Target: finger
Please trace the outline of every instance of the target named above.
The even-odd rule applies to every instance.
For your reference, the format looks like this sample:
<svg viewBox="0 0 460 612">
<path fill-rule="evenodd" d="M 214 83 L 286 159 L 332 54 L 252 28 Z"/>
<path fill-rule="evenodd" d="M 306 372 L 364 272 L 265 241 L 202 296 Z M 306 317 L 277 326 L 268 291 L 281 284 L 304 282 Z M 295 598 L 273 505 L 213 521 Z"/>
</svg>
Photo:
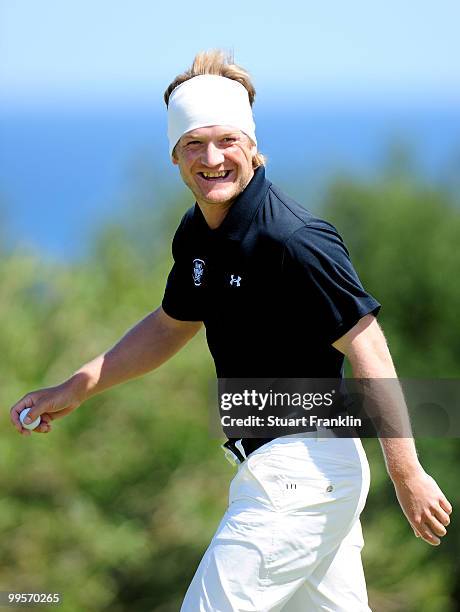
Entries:
<svg viewBox="0 0 460 612">
<path fill-rule="evenodd" d="M 24 407 L 21 410 L 21 405 L 24 406 L 24 405 L 28 408 L 30 407 L 28 415 L 29 417 L 32 412 L 33 404 L 33 396 L 30 395 L 24 399 L 25 401 L 18 402 L 18 404 L 14 407 L 14 411 L 17 415 L 17 411 L 20 410 L 19 415 L 19 424 L 20 428 L 19 432 L 23 435 L 29 435 L 33 432 L 42 433 L 48 432 L 49 428 L 47 424 L 49 421 L 49 416 L 44 412 L 40 417 L 40 423 L 35 429 L 31 430 L 23 426 L 22 421 L 21 423 L 20 415 Z M 44 421 L 45 425 L 42 427 L 42 423 Z M 23 422 L 26 423 L 27 419 Z"/>
<path fill-rule="evenodd" d="M 50 415 L 47 413 L 43 413 L 41 416 L 41 422 L 38 426 L 38 427 L 33 430 L 31 430 L 35 433 L 47 433 L 52 430 L 51 429 L 51 422 Z"/>
<path fill-rule="evenodd" d="M 444 497 L 443 496 L 440 500 L 440 504 L 443 509 L 449 514 L 453 513 L 452 512 L 452 506 L 448 500 Z"/>
<path fill-rule="evenodd" d="M 21 421 L 22 420 L 19 420 L 20 428 L 21 426 L 20 433 L 24 435 L 28 435 L 32 433 L 32 430 L 30 430 L 24 427 Z"/>
<path fill-rule="evenodd" d="M 435 535 L 428 527 L 424 526 L 424 527 L 419 529 L 419 532 L 422 539 L 431 545 L 436 546 L 440 545 L 440 538 Z"/>
<path fill-rule="evenodd" d="M 418 538 L 420 538 L 420 535 L 417 530 L 413 527 L 414 535 Z"/>
<path fill-rule="evenodd" d="M 450 524 L 450 519 L 449 514 L 440 507 L 434 510 L 434 516 L 439 520 L 442 525 L 447 526 Z"/>
<path fill-rule="evenodd" d="M 19 416 L 22 411 L 26 408 L 29 408 L 34 404 L 30 395 L 26 395 L 20 400 L 15 404 L 13 406 L 10 410 L 10 420 L 17 430 L 21 433 L 24 429 L 20 421 Z"/>
<path fill-rule="evenodd" d="M 442 524 L 435 516 L 432 516 L 429 521 L 428 526 L 431 532 L 440 537 L 443 537 L 447 532 L 446 528 Z"/>
<path fill-rule="evenodd" d="M 27 416 L 24 420 L 24 423 L 31 423 L 39 417 L 41 418 L 47 409 L 49 403 L 44 401 L 37 401 L 31 408 Z"/>
</svg>

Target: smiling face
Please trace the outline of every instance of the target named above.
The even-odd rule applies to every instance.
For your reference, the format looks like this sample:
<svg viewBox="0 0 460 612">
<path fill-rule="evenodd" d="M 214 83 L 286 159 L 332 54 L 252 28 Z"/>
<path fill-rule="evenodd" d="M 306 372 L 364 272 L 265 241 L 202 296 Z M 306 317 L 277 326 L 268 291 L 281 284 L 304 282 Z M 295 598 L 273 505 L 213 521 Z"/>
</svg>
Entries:
<svg viewBox="0 0 460 612">
<path fill-rule="evenodd" d="M 180 171 L 183 181 L 192 191 L 199 205 L 229 205 L 246 187 L 254 175 L 252 164 L 253 156 L 257 153 L 257 148 L 243 132 L 228 126 L 211 126 L 191 130 L 182 136 L 176 145 L 173 163 L 179 166 Z"/>
</svg>

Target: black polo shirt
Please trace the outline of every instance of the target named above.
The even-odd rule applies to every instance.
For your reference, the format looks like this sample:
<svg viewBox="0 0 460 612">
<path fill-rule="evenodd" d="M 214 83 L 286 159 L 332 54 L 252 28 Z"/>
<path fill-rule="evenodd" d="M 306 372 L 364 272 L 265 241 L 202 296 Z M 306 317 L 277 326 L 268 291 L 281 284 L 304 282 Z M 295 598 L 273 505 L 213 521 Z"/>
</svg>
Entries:
<svg viewBox="0 0 460 612">
<path fill-rule="evenodd" d="M 351 263 L 348 251 L 336 229 L 329 223 L 314 216 L 265 178 L 265 167 L 259 167 L 245 190 L 237 197 L 221 225 L 214 231 L 209 228 L 197 204 L 186 212 L 174 236 L 172 248 L 174 264 L 169 275 L 162 305 L 165 312 L 177 320 L 204 321 L 208 344 L 214 360 L 218 377 L 258 378 L 338 378 L 342 376 L 344 357 L 330 345 L 347 332 L 367 313 L 378 314 L 380 305 L 363 287 Z"/>
</svg>

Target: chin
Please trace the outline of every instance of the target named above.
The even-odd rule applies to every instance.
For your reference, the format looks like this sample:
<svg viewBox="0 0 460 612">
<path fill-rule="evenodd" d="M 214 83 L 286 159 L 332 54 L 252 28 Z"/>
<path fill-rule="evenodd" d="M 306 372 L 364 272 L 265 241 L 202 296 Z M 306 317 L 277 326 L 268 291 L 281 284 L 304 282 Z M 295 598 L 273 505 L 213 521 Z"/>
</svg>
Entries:
<svg viewBox="0 0 460 612">
<path fill-rule="evenodd" d="M 218 189 L 214 191 L 212 190 L 208 192 L 201 192 L 201 196 L 206 199 L 212 202 L 218 203 L 227 201 L 235 197 L 238 191 L 234 185 L 233 186 L 225 189 Z"/>
<path fill-rule="evenodd" d="M 205 195 L 203 194 L 202 198 L 212 204 L 219 204 L 227 202 L 227 201 L 232 199 L 236 196 L 232 193 L 224 194 L 220 195 L 216 194 L 214 197 L 212 194 Z"/>
</svg>

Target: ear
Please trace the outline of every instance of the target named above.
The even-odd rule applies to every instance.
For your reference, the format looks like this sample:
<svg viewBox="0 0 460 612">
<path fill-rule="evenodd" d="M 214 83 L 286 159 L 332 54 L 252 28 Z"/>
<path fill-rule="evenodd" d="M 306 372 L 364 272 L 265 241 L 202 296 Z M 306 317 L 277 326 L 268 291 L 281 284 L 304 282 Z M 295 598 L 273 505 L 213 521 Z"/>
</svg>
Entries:
<svg viewBox="0 0 460 612">
<path fill-rule="evenodd" d="M 257 153 L 257 146 L 252 140 L 249 136 L 245 135 L 247 136 L 247 140 L 250 145 L 251 157 L 254 157 Z"/>
<path fill-rule="evenodd" d="M 171 154 L 171 160 L 174 165 L 179 165 L 179 162 L 177 154 L 177 150 L 179 142 L 179 140 L 174 147 Z"/>
</svg>

